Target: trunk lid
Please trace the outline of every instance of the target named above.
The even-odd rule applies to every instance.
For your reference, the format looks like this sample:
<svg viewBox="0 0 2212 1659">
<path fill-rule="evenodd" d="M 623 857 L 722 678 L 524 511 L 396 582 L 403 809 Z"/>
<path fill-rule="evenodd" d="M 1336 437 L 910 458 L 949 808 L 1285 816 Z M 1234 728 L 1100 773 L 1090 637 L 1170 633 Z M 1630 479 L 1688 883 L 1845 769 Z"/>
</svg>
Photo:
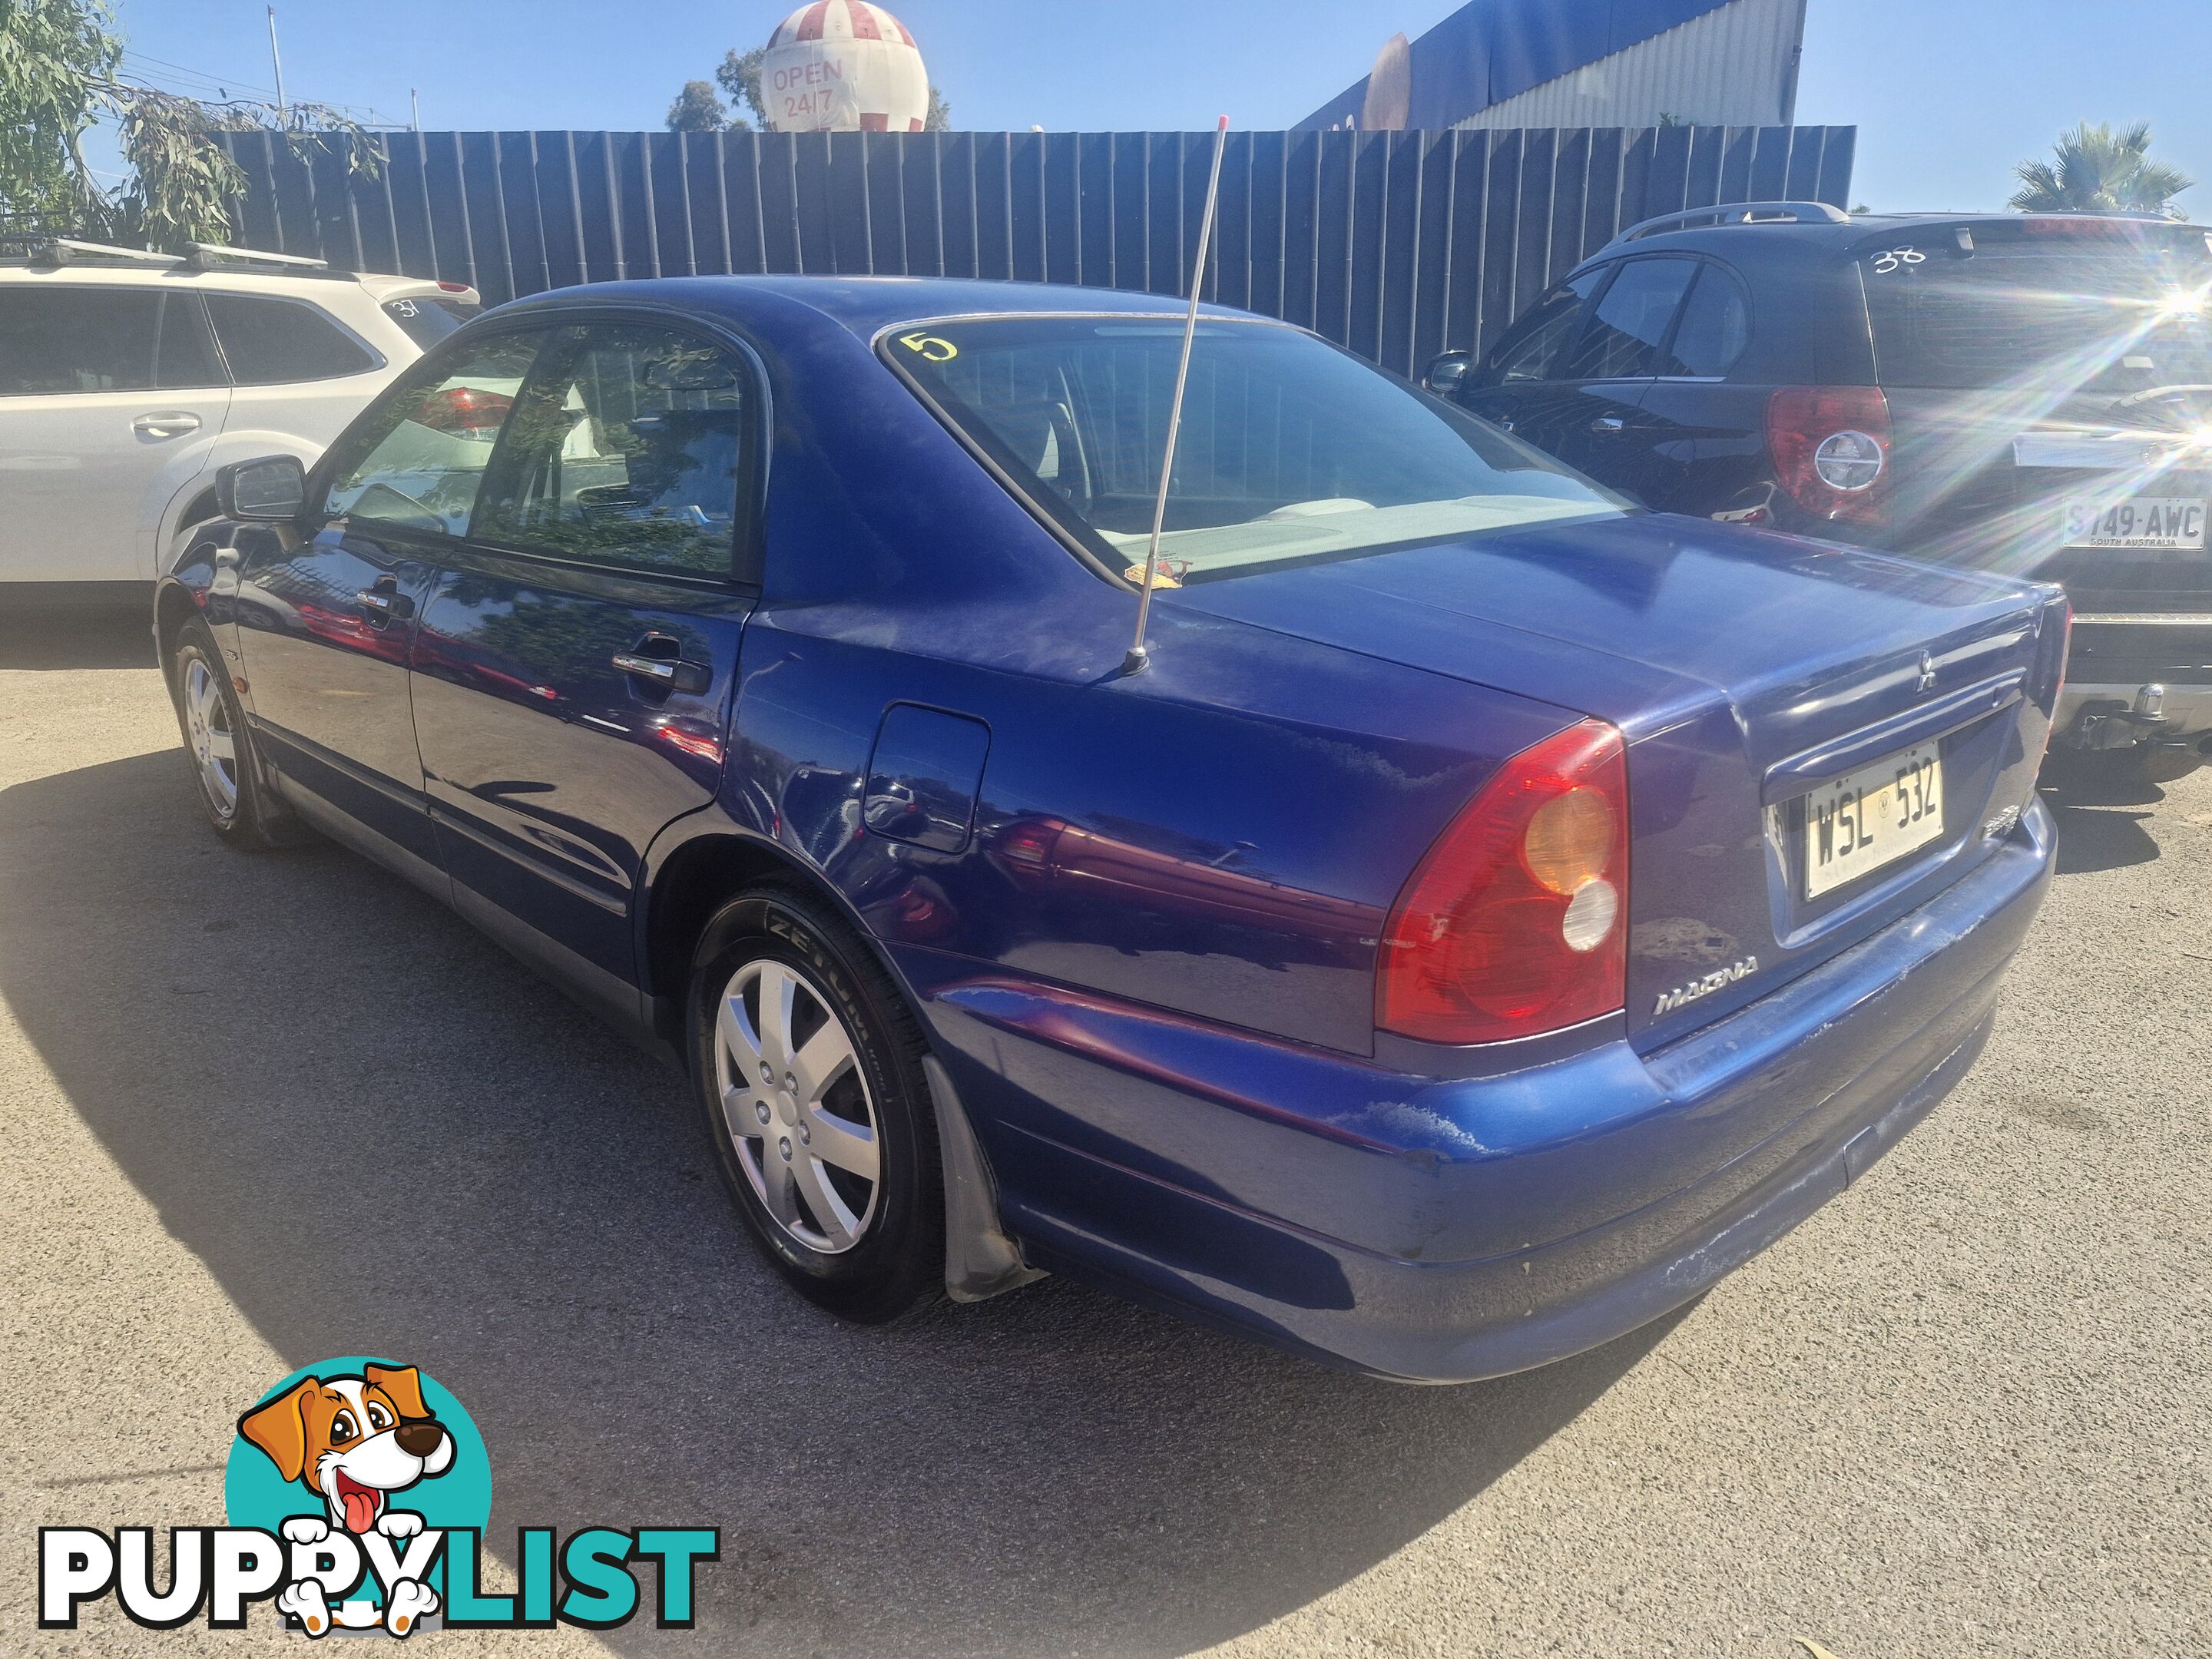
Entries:
<svg viewBox="0 0 2212 1659">
<path fill-rule="evenodd" d="M 1612 721 L 1627 738 L 1632 805 L 1628 1023 L 1640 1047 L 1656 1046 L 1744 1003 L 1880 928 L 1980 861 L 2030 797 L 2056 691 L 2060 641 L 2052 594 L 2021 581 L 1926 568 L 1889 556 L 1667 515 L 1539 528 L 1194 584 L 1160 600 L 1480 684 Z M 1808 896 L 1805 799 L 1824 785 L 1921 744 L 1935 744 L 1943 764 L 1942 834 L 1896 861 L 1833 890 Z"/>
</svg>

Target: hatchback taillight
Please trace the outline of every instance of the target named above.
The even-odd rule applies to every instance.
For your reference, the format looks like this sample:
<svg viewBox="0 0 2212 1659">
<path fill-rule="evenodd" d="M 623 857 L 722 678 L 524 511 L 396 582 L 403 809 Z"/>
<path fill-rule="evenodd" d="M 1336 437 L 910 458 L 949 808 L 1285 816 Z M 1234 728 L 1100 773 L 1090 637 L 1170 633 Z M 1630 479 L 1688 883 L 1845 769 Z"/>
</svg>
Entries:
<svg viewBox="0 0 2212 1659">
<path fill-rule="evenodd" d="M 1624 745 L 1620 732 L 1606 723 L 1585 720 L 1506 762 L 1431 846 L 1399 896 L 1386 924 L 1378 962 L 1376 1024 L 1387 1030 L 1431 1042 L 1467 1044 L 1524 1037 L 1576 1024 L 1624 1006 L 1627 888 L 1628 805 Z"/>
<path fill-rule="evenodd" d="M 1766 441 L 1778 483 L 1798 506 L 1820 518 L 1833 521 L 1879 522 L 1887 514 L 1893 429 L 1886 396 L 1879 388 L 1869 386 L 1784 387 L 1771 394 L 1766 412 Z"/>
<path fill-rule="evenodd" d="M 457 386 L 434 392 L 425 398 L 413 418 L 418 424 L 474 441 L 489 441 L 495 440 L 513 408 L 512 399 L 501 393 Z"/>
</svg>

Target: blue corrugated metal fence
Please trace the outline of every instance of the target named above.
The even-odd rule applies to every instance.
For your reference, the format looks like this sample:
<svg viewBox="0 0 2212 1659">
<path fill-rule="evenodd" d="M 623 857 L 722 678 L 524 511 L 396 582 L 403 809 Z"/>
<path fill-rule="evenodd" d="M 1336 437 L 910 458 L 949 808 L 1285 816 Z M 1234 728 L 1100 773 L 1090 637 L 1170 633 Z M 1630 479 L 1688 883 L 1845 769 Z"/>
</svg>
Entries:
<svg viewBox="0 0 2212 1659">
<path fill-rule="evenodd" d="M 699 134 L 557 132 L 387 134 L 388 163 L 376 179 L 349 176 L 340 154 L 303 158 L 271 134 L 223 134 L 250 182 L 233 216 L 240 245 L 325 258 L 341 267 L 467 281 L 490 302 L 579 283 L 652 276 L 769 272 L 976 276 L 1181 294 L 1202 208 L 1212 134 Z M 1409 374 L 1446 347 L 1485 346 L 1543 288 L 1627 222 L 1687 206 L 1781 197 L 1848 204 L 1855 128 L 1676 128 L 1232 133 L 1224 167 L 1218 255 L 1206 279 L 1207 297 L 1302 324 L 1390 368 Z"/>
</svg>

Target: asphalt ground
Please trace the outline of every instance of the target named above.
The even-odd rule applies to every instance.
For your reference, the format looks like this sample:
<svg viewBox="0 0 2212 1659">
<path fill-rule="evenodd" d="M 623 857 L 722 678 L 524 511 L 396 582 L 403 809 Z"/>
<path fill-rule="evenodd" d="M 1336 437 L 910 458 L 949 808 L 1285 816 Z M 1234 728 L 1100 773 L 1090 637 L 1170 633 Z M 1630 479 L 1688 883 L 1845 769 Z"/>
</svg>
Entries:
<svg viewBox="0 0 2212 1659">
<path fill-rule="evenodd" d="M 0 629 L 0 1652 L 302 1651 L 264 1611 L 245 1635 L 140 1632 L 103 1602 L 73 1637 L 32 1628 L 35 1526 L 219 1523 L 222 1466 L 236 1414 L 292 1367 L 347 1352 L 413 1358 L 467 1403 L 492 1450 L 495 1544 L 521 1524 L 719 1524 L 724 1559 L 702 1573 L 700 1631 L 422 1635 L 439 1653 L 662 1650 L 746 1656 L 1311 1654 L 1798 1656 L 1802 1635 L 1838 1659 L 2212 1653 L 2208 1510 L 2208 1115 L 2212 1113 L 2212 774 L 2161 788 L 2085 786 L 2057 793 L 2064 872 L 2011 979 L 1996 1037 L 1967 1082 L 1871 1174 L 1686 1312 L 1577 1360 L 1492 1384 L 1422 1390 L 1342 1376 L 1057 1280 L 879 1332 L 840 1328 L 787 1293 L 750 1255 L 673 1078 L 408 885 L 329 846 L 256 859 L 221 848 L 204 829 L 140 627 L 16 619 Z"/>
</svg>

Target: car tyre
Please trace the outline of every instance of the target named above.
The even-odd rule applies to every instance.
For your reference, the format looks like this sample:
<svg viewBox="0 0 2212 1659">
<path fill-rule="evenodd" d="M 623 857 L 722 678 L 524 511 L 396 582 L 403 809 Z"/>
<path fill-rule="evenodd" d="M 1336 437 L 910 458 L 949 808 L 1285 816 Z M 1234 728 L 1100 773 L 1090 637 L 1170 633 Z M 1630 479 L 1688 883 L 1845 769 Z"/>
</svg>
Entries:
<svg viewBox="0 0 2212 1659">
<path fill-rule="evenodd" d="M 690 1064 L 703 1124 L 725 1180 L 756 1243 L 793 1288 L 825 1310 L 859 1323 L 887 1324 L 939 1298 L 944 1291 L 944 1192 L 934 1111 L 921 1062 L 926 1048 L 919 1024 L 882 965 L 826 903 L 791 886 L 765 884 L 739 893 L 711 919 L 695 952 L 690 989 Z"/>
<path fill-rule="evenodd" d="M 183 626 L 174 652 L 171 690 L 187 757 L 209 823 L 225 842 L 244 850 L 267 851 L 297 840 L 293 820 L 269 798 L 242 709 L 219 650 L 205 625 L 196 618 Z"/>
</svg>

